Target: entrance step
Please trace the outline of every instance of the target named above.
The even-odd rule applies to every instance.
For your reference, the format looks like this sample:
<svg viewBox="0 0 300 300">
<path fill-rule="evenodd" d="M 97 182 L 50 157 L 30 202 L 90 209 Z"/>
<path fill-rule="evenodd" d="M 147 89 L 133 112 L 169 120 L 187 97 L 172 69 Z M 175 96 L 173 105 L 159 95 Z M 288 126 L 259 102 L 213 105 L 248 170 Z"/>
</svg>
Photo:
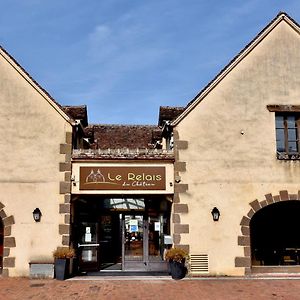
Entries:
<svg viewBox="0 0 300 300">
<path fill-rule="evenodd" d="M 298 265 L 289 265 L 285 266 L 252 266 L 250 275 L 258 275 L 262 274 L 264 276 L 267 274 L 275 275 L 276 274 L 281 274 L 279 275 L 286 274 L 294 274 L 300 276 L 300 266 Z"/>
<path fill-rule="evenodd" d="M 166 272 L 150 272 L 132 271 L 101 271 L 99 272 L 88 272 L 83 276 L 171 276 Z"/>
</svg>

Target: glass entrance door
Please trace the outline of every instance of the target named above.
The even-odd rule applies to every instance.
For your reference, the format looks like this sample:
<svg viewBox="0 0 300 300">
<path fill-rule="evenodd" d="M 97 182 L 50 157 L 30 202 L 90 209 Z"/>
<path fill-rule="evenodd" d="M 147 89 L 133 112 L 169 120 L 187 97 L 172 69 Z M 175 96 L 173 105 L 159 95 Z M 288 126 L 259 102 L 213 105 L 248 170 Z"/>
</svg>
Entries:
<svg viewBox="0 0 300 300">
<path fill-rule="evenodd" d="M 123 249 L 122 270 L 127 271 L 166 271 L 166 264 L 163 260 L 163 252 L 164 248 L 163 239 L 164 226 L 166 221 L 161 214 L 152 216 L 145 214 L 134 215 L 124 214 L 123 217 Z"/>
<path fill-rule="evenodd" d="M 86 222 L 82 222 L 80 228 L 80 239 L 78 245 L 79 256 L 80 258 L 79 265 L 80 269 L 84 271 L 97 270 L 99 267 L 99 254 L 98 231 L 98 223 Z"/>
<path fill-rule="evenodd" d="M 166 264 L 163 260 L 163 254 L 165 246 L 164 241 L 164 237 L 170 234 L 169 220 L 170 216 L 170 205 L 166 201 L 155 199 L 128 198 L 124 199 L 119 198 L 105 199 L 100 202 L 98 198 L 90 203 L 87 201 L 81 201 L 75 202 L 75 214 L 73 226 L 73 244 L 76 249 L 79 260 L 79 270 L 84 271 L 164 271 L 166 268 Z"/>
<path fill-rule="evenodd" d="M 125 233 L 124 231 L 125 237 L 125 247 L 124 251 L 125 259 L 128 260 L 135 260 L 139 261 L 143 260 L 144 252 L 144 238 L 145 234 L 144 229 L 144 219 L 142 215 L 125 215 L 124 217 L 125 229 L 124 227 Z"/>
<path fill-rule="evenodd" d="M 129 215 L 125 214 L 123 217 L 123 252 L 123 257 L 122 261 L 123 265 L 123 270 L 130 270 L 141 271 L 145 270 L 147 253 L 145 253 L 148 237 L 148 233 L 146 224 L 143 215 Z"/>
</svg>

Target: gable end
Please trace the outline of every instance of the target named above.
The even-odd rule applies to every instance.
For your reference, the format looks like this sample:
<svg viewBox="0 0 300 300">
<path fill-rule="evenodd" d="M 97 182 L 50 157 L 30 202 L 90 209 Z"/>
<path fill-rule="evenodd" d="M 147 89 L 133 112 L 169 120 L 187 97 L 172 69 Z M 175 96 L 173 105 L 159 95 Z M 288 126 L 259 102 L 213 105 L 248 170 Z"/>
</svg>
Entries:
<svg viewBox="0 0 300 300">
<path fill-rule="evenodd" d="M 259 44 L 260 44 L 269 33 L 283 21 L 284 21 L 293 29 L 300 35 L 300 25 L 287 14 L 284 12 L 280 12 L 252 41 L 251 41 L 251 42 L 230 61 L 228 65 L 227 65 L 217 74 L 215 78 L 204 87 L 187 105 L 184 111 L 172 122 L 172 126 L 176 126 L 207 96 L 225 77 Z"/>
</svg>

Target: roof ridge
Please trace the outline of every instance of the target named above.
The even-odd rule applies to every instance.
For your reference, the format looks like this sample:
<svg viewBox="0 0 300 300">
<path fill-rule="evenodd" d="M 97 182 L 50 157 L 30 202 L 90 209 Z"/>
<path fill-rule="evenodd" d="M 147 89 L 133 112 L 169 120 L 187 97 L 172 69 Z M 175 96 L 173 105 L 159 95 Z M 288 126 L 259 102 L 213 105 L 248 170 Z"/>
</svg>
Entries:
<svg viewBox="0 0 300 300">
<path fill-rule="evenodd" d="M 87 108 L 87 105 L 85 104 L 81 104 L 83 105 L 61 105 L 61 107 L 65 108 L 72 107 L 76 107 Z"/>
<path fill-rule="evenodd" d="M 184 106 L 173 106 L 167 105 L 165 106 L 161 105 L 160 108 L 184 108 Z"/>
</svg>

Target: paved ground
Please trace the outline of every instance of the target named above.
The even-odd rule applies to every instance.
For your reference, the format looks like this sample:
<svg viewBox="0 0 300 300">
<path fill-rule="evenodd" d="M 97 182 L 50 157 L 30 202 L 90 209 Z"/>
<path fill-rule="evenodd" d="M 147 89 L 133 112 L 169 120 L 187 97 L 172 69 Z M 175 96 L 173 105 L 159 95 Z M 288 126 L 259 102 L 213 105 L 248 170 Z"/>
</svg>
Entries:
<svg viewBox="0 0 300 300">
<path fill-rule="evenodd" d="M 113 278 L 96 280 L 94 278 L 87 278 L 87 280 L 68 280 L 64 281 L 50 280 L 31 280 L 23 278 L 0 278 L 0 300 L 6 300 L 15 299 L 19 300 L 28 299 L 37 299 L 42 300 L 53 299 L 57 300 L 62 299 L 122 299 L 165 300 L 172 299 L 177 300 L 186 299 L 190 300 L 195 299 L 203 299 L 207 300 L 212 299 L 236 299 L 241 300 L 252 299 L 257 300 L 261 299 L 265 300 L 272 299 L 300 299 L 300 278 L 282 279 L 200 279 L 186 279 L 178 281 L 161 278 L 132 278 L 131 280 L 122 278 Z"/>
</svg>

